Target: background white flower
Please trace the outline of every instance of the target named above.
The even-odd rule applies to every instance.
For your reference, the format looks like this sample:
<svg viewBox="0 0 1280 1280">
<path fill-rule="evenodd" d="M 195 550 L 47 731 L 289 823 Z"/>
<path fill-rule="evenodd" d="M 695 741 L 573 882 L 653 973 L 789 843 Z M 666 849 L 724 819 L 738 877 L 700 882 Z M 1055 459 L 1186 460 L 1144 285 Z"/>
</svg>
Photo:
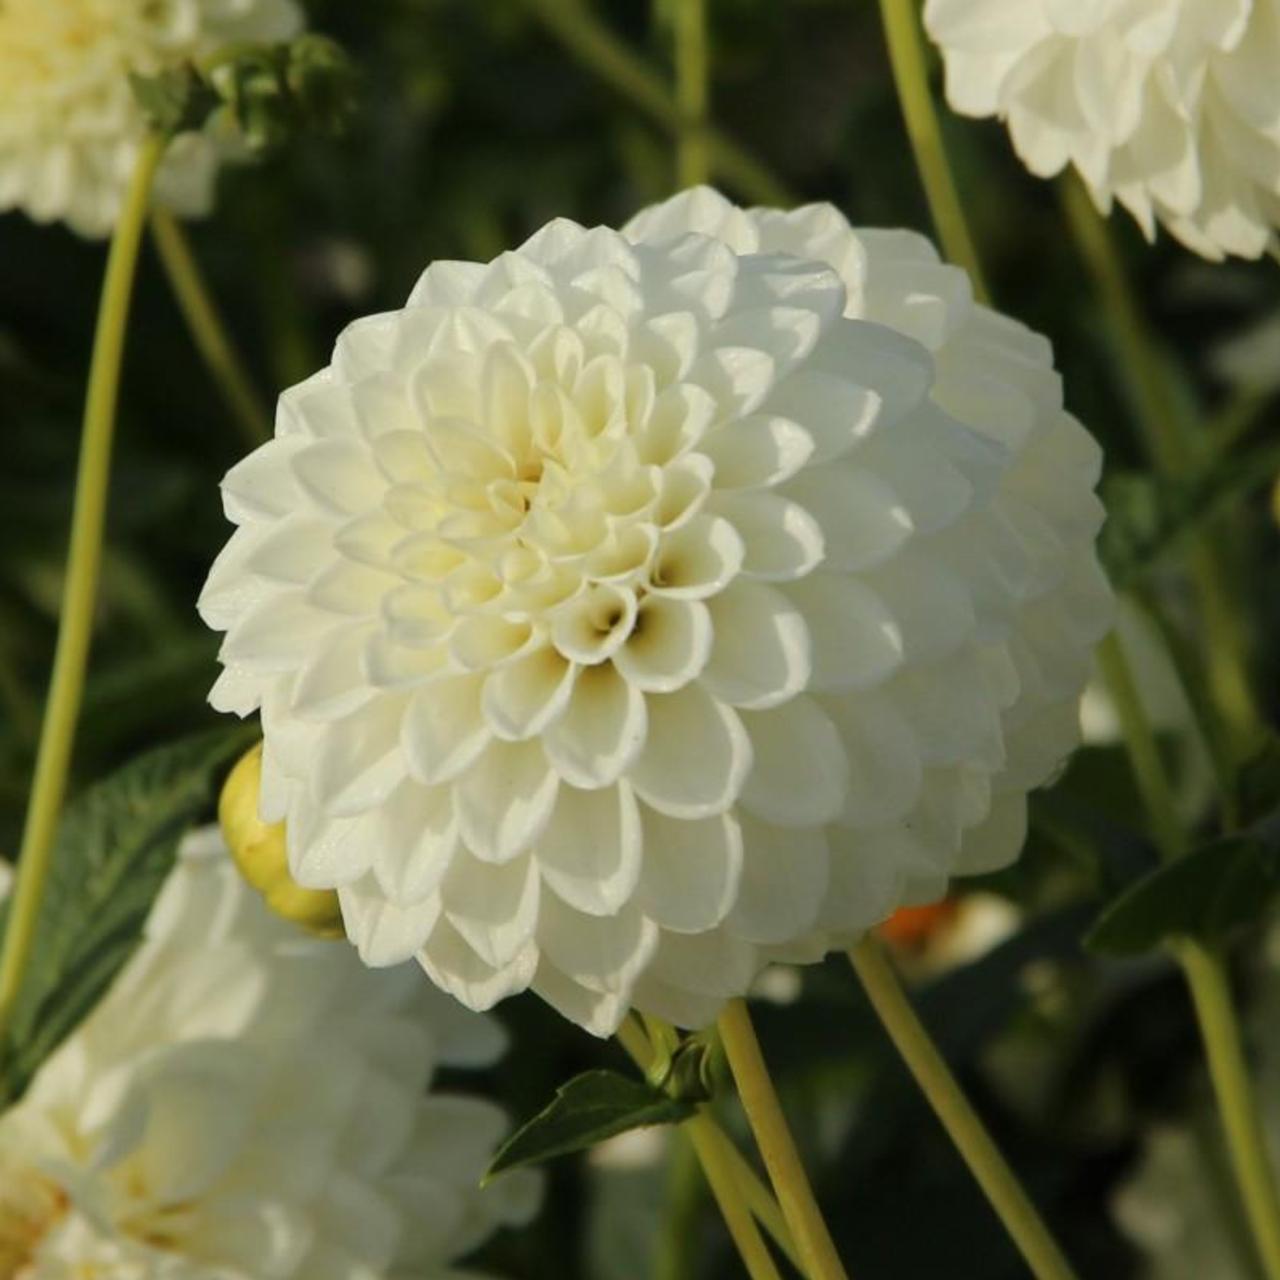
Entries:
<svg viewBox="0 0 1280 1280">
<path fill-rule="evenodd" d="M 28 1280 L 64 1280 L 89 1275 L 107 1280 L 431 1280 L 456 1274 L 449 1265 L 503 1223 L 525 1220 L 536 1202 L 536 1179 L 515 1173 L 480 1192 L 477 1181 L 506 1125 L 501 1112 L 485 1100 L 426 1092 L 436 1064 L 484 1066 L 502 1052 L 504 1036 L 493 1020 L 466 1012 L 409 972 L 371 973 L 344 946 L 312 940 L 273 917 L 236 873 L 215 830 L 189 838 L 148 922 L 146 939 L 99 1006 L 42 1067 L 20 1104 L 0 1118 L 0 1275 Z"/>
<path fill-rule="evenodd" d="M 1229 254 L 1256 258 L 1268 247 L 1280 213 L 1280 11 L 1270 0 L 926 0 L 925 25 L 945 57 L 947 100 L 961 114 L 1005 119 L 1017 153 L 1032 172 L 1046 178 L 1073 164 L 1103 213 L 1118 199 L 1151 238 L 1158 220 L 1192 250 L 1216 261 Z"/>
<path fill-rule="evenodd" d="M 370 965 L 416 957 L 434 981 L 477 1009 L 528 986 L 593 1032 L 609 1033 L 632 1004 L 687 1026 L 704 1024 L 771 959 L 815 959 L 907 902 L 937 896 L 952 874 L 1006 863 L 1022 845 L 1026 789 L 1044 781 L 1078 739 L 1076 702 L 1111 601 L 1096 562 L 1098 447 L 1066 412 L 1046 340 L 972 301 L 966 277 L 907 232 L 855 232 L 831 206 L 745 213 L 703 188 L 643 214 L 620 233 L 558 221 L 489 265 L 440 261 L 427 269 L 404 310 L 359 321 L 340 335 L 331 366 L 281 397 L 276 436 L 225 478 L 226 513 L 240 526 L 213 569 L 200 604 L 209 625 L 227 631 L 215 706 L 264 718 L 263 818 L 287 820 L 291 872 L 304 886 L 338 889 L 347 930 Z"/>
<path fill-rule="evenodd" d="M 129 72 L 147 75 L 216 53 L 230 42 L 283 40 L 296 33 L 302 20 L 294 0 L 5 0 L 0 6 L 0 210 L 17 207 L 39 222 L 63 220 L 82 235 L 103 236 L 112 230 L 145 133 L 145 121 L 128 81 Z M 219 158 L 219 145 L 209 134 L 187 132 L 172 142 L 156 178 L 156 200 L 183 215 L 198 215 L 209 209 Z"/>
</svg>

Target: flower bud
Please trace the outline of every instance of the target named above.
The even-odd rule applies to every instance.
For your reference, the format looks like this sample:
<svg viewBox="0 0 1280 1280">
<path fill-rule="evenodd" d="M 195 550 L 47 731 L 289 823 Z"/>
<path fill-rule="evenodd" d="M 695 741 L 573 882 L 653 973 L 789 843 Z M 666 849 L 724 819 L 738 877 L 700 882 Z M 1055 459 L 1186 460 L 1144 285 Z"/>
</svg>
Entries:
<svg viewBox="0 0 1280 1280">
<path fill-rule="evenodd" d="M 219 823 L 235 863 L 245 880 L 262 895 L 272 912 L 323 938 L 344 936 L 337 894 L 332 891 L 306 889 L 294 882 L 287 864 L 285 823 L 264 823 L 258 812 L 263 744 L 258 743 L 239 760 L 226 780 L 219 801 Z"/>
</svg>

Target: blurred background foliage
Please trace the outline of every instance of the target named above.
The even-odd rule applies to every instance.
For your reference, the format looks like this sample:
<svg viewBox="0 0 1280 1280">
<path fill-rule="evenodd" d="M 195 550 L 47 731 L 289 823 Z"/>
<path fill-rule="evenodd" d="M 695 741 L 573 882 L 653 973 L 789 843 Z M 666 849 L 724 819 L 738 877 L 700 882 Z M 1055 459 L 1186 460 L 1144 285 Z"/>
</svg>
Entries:
<svg viewBox="0 0 1280 1280">
<path fill-rule="evenodd" d="M 265 163 L 224 173 L 217 214 L 192 228 L 193 245 L 255 380 L 270 396 L 324 364 L 336 333 L 353 317 L 398 306 L 432 258 L 490 258 L 556 215 L 612 224 L 673 189 L 673 148 L 662 129 L 564 49 L 527 0 L 309 0 L 310 25 L 341 40 L 363 72 L 361 110 L 343 140 L 303 139 Z M 1101 897 L 1153 862 L 1136 828 L 1132 780 L 1117 747 L 1088 747 L 1040 803 L 1027 858 L 983 888 L 1013 904 L 1016 932 L 981 959 L 920 977 L 926 1016 L 1083 1274 L 1101 1279 L 1140 1275 L 1138 1257 L 1113 1226 L 1110 1201 L 1136 1159 L 1144 1129 L 1203 1091 L 1186 997 L 1170 965 L 1095 961 L 1078 945 Z M 215 644 L 192 608 L 206 569 L 226 535 L 216 483 L 245 446 L 193 349 L 153 253 L 139 278 L 127 357 L 98 628 L 75 768 L 81 785 L 148 745 L 214 721 L 203 700 L 214 675 Z M 804 973 L 798 1000 L 762 1006 L 760 1029 L 817 1178 L 840 1247 L 854 1275 L 1012 1280 L 1023 1272 L 990 1211 L 889 1052 L 840 958 Z M 5 440 L 0 482 L 0 850 L 15 848 L 53 641 L 87 359 L 105 248 L 11 214 L 0 219 L 0 392 Z M 898 111 L 875 6 L 850 0 L 712 0 L 713 101 L 716 124 L 756 153 L 798 198 L 833 200 L 856 224 L 929 225 Z M 946 136 L 998 305 L 1052 337 L 1072 408 L 1104 442 L 1113 469 L 1138 465 L 1108 325 L 1070 243 L 1053 187 L 1026 175 L 998 126 L 945 118 Z M 681 1144 L 660 1139 L 550 1166 L 546 1212 L 529 1231 L 495 1240 L 479 1263 L 514 1280 L 604 1280 L 737 1274 L 721 1225 Z M 1164 240 L 1152 247 L 1120 216 L 1111 223 L 1140 302 L 1165 342 L 1169 377 L 1180 399 L 1210 423 L 1225 406 L 1250 409 L 1245 443 L 1267 430 L 1266 400 L 1280 381 L 1280 292 L 1275 263 L 1207 265 Z M 525 1118 L 573 1071 L 623 1060 L 531 999 L 504 1008 L 515 1050 L 480 1086 Z M 1273 652 L 1278 606 L 1276 545 L 1264 501 L 1235 502 L 1221 527 L 1257 615 L 1254 654 Z M 593 0 L 590 12 L 660 75 L 669 78 L 671 45 L 661 6 Z M 1276 675 L 1259 664 L 1258 679 L 1274 701 Z"/>
</svg>

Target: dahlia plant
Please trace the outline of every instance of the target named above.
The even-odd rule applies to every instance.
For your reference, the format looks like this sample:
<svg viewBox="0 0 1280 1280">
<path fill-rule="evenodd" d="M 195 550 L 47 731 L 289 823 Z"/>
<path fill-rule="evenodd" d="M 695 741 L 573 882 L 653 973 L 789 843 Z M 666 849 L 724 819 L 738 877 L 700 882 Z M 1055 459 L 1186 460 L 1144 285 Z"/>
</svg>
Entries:
<svg viewBox="0 0 1280 1280">
<path fill-rule="evenodd" d="M 1265 400 L 1216 393 L 1196 361 L 1217 343 L 1215 308 L 1266 293 L 1247 262 L 1190 265 L 1158 225 L 1202 259 L 1255 258 L 1272 248 L 1278 191 L 1274 0 L 880 0 L 888 57 L 864 41 L 859 67 L 822 73 L 819 42 L 804 46 L 804 75 L 768 99 L 784 179 L 712 120 L 708 0 L 655 5 L 651 45 L 672 48 L 672 84 L 580 0 L 378 15 L 358 23 L 318 2 L 306 16 L 347 30 L 356 57 L 316 33 L 293 0 L 0 0 L 0 263 L 37 295 L 67 283 L 109 236 L 85 400 L 69 547 L 43 723 L 34 722 L 25 684 L 27 605 L 51 573 L 38 554 L 0 557 L 0 781 L 30 735 L 33 775 L 0 921 L 0 1280 L 660 1280 L 1134 1274 L 1125 1237 L 1150 1254 L 1156 1275 L 1237 1266 L 1280 1280 L 1280 1200 L 1251 1042 L 1267 1044 L 1271 958 L 1260 945 L 1280 857 L 1266 641 L 1274 627 L 1255 503 L 1280 456 L 1259 437 Z M 545 81 L 545 35 L 675 140 L 662 157 L 630 121 L 570 144 L 594 165 L 556 164 L 568 130 L 560 60 Z M 58 326 L 13 327 L 0 298 L 0 384 L 40 428 L 61 393 L 22 371 Z M 186 357 L 145 288 L 130 319 L 147 229 L 222 405 L 191 390 Z M 724 74 L 787 80 L 788 14 L 725 31 Z M 209 211 L 223 160 L 262 161 L 226 183 L 222 319 L 180 219 Z M 937 115 L 928 36 L 956 114 L 1004 120 L 1025 168 L 1062 186 L 1065 236 L 1000 137 Z M 125 424 L 120 477 L 146 537 L 123 552 L 105 521 L 118 401 Z M 945 1156 L 885 1068 L 886 1039 L 962 1160 Z M 510 112 L 510 140 L 539 136 L 528 166 L 482 158 Z M 849 182 L 822 179 L 805 148 L 857 147 Z M 164 460 L 201 441 L 186 480 L 166 499 Z M 907 148 L 862 103 L 894 92 Z M 134 682 L 88 669 L 94 629 Z M 1105 219 L 1118 201 L 1145 232 L 1118 246 Z M 831 81 L 849 129 L 824 127 L 818 89 Z M 529 1168 L 604 1144 L 607 1152 L 545 1177 Z M 162 404 L 162 432 L 143 450 L 129 436 Z"/>
</svg>

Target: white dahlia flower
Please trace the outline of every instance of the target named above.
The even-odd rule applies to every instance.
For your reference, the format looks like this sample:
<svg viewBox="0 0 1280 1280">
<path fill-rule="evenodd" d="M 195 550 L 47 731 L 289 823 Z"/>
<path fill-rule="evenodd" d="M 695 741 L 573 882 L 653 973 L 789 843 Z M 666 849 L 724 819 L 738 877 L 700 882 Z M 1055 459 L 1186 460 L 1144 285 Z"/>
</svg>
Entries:
<svg viewBox="0 0 1280 1280">
<path fill-rule="evenodd" d="M 112 231 L 138 157 L 147 122 L 129 84 L 129 73 L 149 75 L 212 55 L 232 42 L 284 40 L 297 32 L 302 18 L 294 0 L 4 0 L 0 5 L 0 211 L 16 207 L 40 222 L 62 220 L 83 236 L 104 236 Z M 219 143 L 207 133 L 186 132 L 171 143 L 156 177 L 156 200 L 184 216 L 208 211 L 220 153 Z"/>
<path fill-rule="evenodd" d="M 1157 220 L 1193 251 L 1216 261 L 1229 254 L 1254 258 L 1268 249 L 1280 209 L 1280 5 L 1267 0 L 925 0 L 925 25 L 944 55 L 947 101 L 960 114 L 1005 119 L 1017 154 L 1034 174 L 1046 178 L 1073 164 L 1102 213 L 1117 199 L 1152 238 Z"/>
<path fill-rule="evenodd" d="M 291 872 L 303 886 L 337 887 L 348 933 L 370 965 L 416 958 L 437 983 L 476 1009 L 530 987 L 576 1022 L 605 1035 L 633 1004 L 689 1027 L 705 1023 L 771 959 L 817 959 L 908 901 L 938 895 L 950 874 L 1007 862 L 1022 844 L 1025 791 L 1049 776 L 1077 740 L 1076 702 L 1111 599 L 1096 562 L 1098 447 L 1064 410 L 1047 341 L 972 301 L 966 277 L 907 232 L 855 232 L 831 206 L 747 213 L 703 188 L 642 214 L 621 233 L 559 220 L 490 264 L 438 262 L 427 269 L 403 310 L 358 321 L 340 335 L 331 366 L 281 396 L 276 435 L 223 481 L 227 515 L 240 526 L 212 570 L 200 609 L 226 635 L 214 706 L 244 715 L 261 708 L 265 740 L 261 816 L 286 821 Z"/>
<path fill-rule="evenodd" d="M 482 1066 L 502 1051 L 503 1034 L 492 1020 L 467 1013 L 408 971 L 374 974 L 345 947 L 306 938 L 273 917 L 237 875 L 215 830 L 190 838 L 149 919 L 146 938 L 100 1005 L 44 1065 L 17 1106 L 0 1117 L 0 1277 L 9 1280 L 433 1280 L 456 1275 L 449 1262 L 473 1248 L 501 1223 L 523 1220 L 533 1208 L 537 1183 L 518 1173 L 481 1192 L 477 1182 L 506 1124 L 499 1109 L 479 1099 L 426 1092 L 436 1064 Z"/>
</svg>

